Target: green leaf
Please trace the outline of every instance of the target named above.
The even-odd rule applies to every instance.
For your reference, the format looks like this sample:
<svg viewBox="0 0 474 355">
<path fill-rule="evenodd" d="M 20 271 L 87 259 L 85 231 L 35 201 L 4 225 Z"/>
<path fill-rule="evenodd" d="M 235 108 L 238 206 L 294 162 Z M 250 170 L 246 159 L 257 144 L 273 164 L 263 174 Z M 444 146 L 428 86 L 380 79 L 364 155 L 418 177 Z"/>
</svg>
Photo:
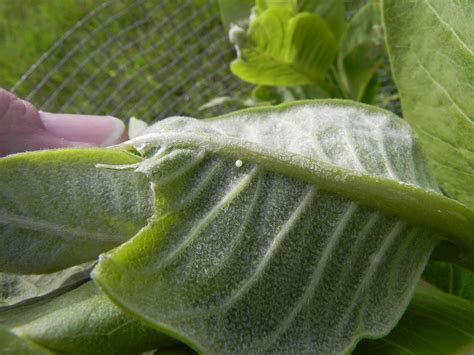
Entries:
<svg viewBox="0 0 474 355">
<path fill-rule="evenodd" d="M 351 20 L 341 42 L 340 49 L 338 56 L 338 66 L 340 78 L 347 97 L 361 102 L 368 85 L 372 78 L 383 63 L 384 56 L 385 52 L 383 46 L 383 34 L 380 16 L 379 4 L 374 3 L 369 3 L 361 8 Z"/>
<path fill-rule="evenodd" d="M 88 354 L 134 354 L 172 345 L 175 341 L 157 332 L 126 316 L 103 295 L 91 281 L 56 298 L 43 300 L 35 304 L 22 306 L 0 313 L 0 326 L 9 329 L 10 336 L 15 336 L 20 345 L 22 341 L 32 343 L 37 346 L 59 353 Z M 1 354 L 18 354 L 19 350 L 12 345 L 11 350 Z"/>
<path fill-rule="evenodd" d="M 0 159 L 0 271 L 10 273 L 48 273 L 93 260 L 101 253 L 121 244 L 132 236 L 145 224 L 147 219 L 153 212 L 151 189 L 146 178 L 139 174 L 101 169 L 95 166 L 101 163 L 114 164 L 132 164 L 141 161 L 138 157 L 122 151 L 84 149 L 82 150 L 60 150 L 18 154 Z"/>
<path fill-rule="evenodd" d="M 0 273 L 0 311 L 12 307 L 21 303 L 31 303 L 36 301 L 42 297 L 50 297 L 54 295 L 63 293 L 72 288 L 76 287 L 90 278 L 89 275 L 94 263 L 88 263 L 71 267 L 51 274 L 31 275 L 24 275 Z"/>
<path fill-rule="evenodd" d="M 245 27 L 248 25 L 251 12 L 253 5 L 254 7 L 255 0 L 219 0 L 219 5 L 221 17 L 223 24 L 227 30 L 232 24 L 237 25 L 241 27 Z"/>
<path fill-rule="evenodd" d="M 29 341 L 28 339 L 24 339 L 17 336 L 6 328 L 0 326 L 0 342 L 2 350 L 2 354 L 7 355 L 12 354 L 19 355 L 52 355 L 52 352 Z"/>
<path fill-rule="evenodd" d="M 305 85 L 307 86 L 287 87 L 263 86 L 256 86 L 252 92 L 252 101 L 254 102 L 254 106 L 270 105 L 274 105 L 312 98 L 327 98 L 328 94 L 324 92 L 317 86 Z"/>
<path fill-rule="evenodd" d="M 438 238 L 433 230 L 460 234 L 459 239 L 472 239 L 473 212 L 436 192 L 425 172 L 422 158 L 407 124 L 389 112 L 345 101 L 327 100 L 245 110 L 207 121 L 181 117 L 164 120 L 150 128 L 149 134 L 135 139 L 131 144 L 147 148 L 151 152 L 136 170 L 147 175 L 153 184 L 158 204 L 150 224 L 129 242 L 102 257 L 92 274 L 95 281 L 118 305 L 162 331 L 171 334 L 202 353 L 247 353 L 264 352 L 287 353 L 339 353 L 354 346 L 360 337 L 382 337 L 395 325 L 408 303 L 431 251 Z"/>
<path fill-rule="evenodd" d="M 255 86 L 252 91 L 252 101 L 258 103 L 267 103 L 267 105 L 277 105 L 285 101 L 284 94 L 280 89 L 280 87 L 266 86 Z"/>
<path fill-rule="evenodd" d="M 326 21 L 332 32 L 337 41 L 339 40 L 346 29 L 345 12 L 344 0 L 333 0 L 329 1 L 325 0 L 298 0 L 299 12 L 305 11 L 314 13 L 322 17 Z"/>
<path fill-rule="evenodd" d="M 298 0 L 256 0 L 256 6 L 257 14 L 261 14 L 261 13 L 270 8 L 273 8 L 277 7 L 284 8 L 291 11 L 292 13 L 296 14 L 298 11 Z"/>
<path fill-rule="evenodd" d="M 424 279 L 445 292 L 468 300 L 474 303 L 474 273 L 468 271 L 454 265 L 437 261 L 430 261 L 427 266 L 423 274 Z"/>
<path fill-rule="evenodd" d="M 247 40 L 240 39 L 238 44 L 239 57 L 231 65 L 232 72 L 243 80 L 260 85 L 293 86 L 323 82 L 327 72 L 335 57 L 337 48 L 335 39 L 324 20 L 319 16 L 308 13 L 302 13 L 295 16 L 289 10 L 282 8 L 271 8 L 262 13 L 251 23 Z"/>
<path fill-rule="evenodd" d="M 375 46 L 383 45 L 384 38 L 383 37 L 383 30 L 380 15 L 380 7 L 378 3 L 370 2 L 364 6 L 353 16 L 348 25 L 348 27 L 341 42 L 340 47 L 341 55 L 346 56 L 353 50 L 359 46 L 365 44 L 371 44 Z"/>
<path fill-rule="evenodd" d="M 387 336 L 376 341 L 368 340 L 362 341 L 353 353 L 362 355 L 381 354 L 400 355 L 427 354 L 431 355 L 462 354 L 468 355 L 474 353 L 474 304 L 463 299 L 440 291 L 426 283 L 421 283 L 406 312 L 401 320 L 392 332 Z"/>
<path fill-rule="evenodd" d="M 474 12 L 474 1 L 455 1 L 434 0 L 410 1 L 384 0 L 383 5 L 383 20 L 386 32 L 386 37 L 394 78 L 400 94 L 404 116 L 419 136 L 425 153 L 443 191 L 474 209 L 474 35 L 474 22 L 472 16 Z"/>
<path fill-rule="evenodd" d="M 371 78 L 369 82 L 366 87 L 362 97 L 361 98 L 361 102 L 371 104 L 376 100 L 379 89 L 381 84 L 380 82 L 378 73 L 375 73 Z"/>
<path fill-rule="evenodd" d="M 333 0 L 329 1 L 325 0 L 256 0 L 257 13 L 262 13 L 267 9 L 273 7 L 283 7 L 293 12 L 294 14 L 302 12 L 309 12 L 321 16 L 326 21 L 337 41 L 340 38 L 346 28 L 344 2 L 343 0 Z"/>
</svg>

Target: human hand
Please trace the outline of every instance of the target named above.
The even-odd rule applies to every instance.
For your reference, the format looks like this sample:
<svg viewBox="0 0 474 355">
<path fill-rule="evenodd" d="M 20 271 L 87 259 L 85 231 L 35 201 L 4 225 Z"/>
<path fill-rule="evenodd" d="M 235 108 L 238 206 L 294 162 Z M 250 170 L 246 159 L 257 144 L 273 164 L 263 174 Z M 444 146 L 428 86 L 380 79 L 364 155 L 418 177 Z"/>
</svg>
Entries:
<svg viewBox="0 0 474 355">
<path fill-rule="evenodd" d="M 0 156 L 21 152 L 44 149 L 107 146 L 117 144 L 127 139 L 127 135 L 124 123 L 113 116 L 98 116 L 48 113 L 39 111 L 30 103 L 20 99 L 11 93 L 0 88 Z"/>
</svg>

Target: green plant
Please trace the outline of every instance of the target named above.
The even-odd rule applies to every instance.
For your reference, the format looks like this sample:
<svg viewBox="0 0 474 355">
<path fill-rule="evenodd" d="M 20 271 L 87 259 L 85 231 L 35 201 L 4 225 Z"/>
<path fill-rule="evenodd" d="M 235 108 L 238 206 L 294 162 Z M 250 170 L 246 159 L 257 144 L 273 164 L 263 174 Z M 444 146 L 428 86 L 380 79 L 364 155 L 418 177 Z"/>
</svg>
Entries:
<svg viewBox="0 0 474 355">
<path fill-rule="evenodd" d="M 205 109 L 227 102 L 240 102 L 242 106 L 253 106 L 283 103 L 300 99 L 333 98 L 343 98 L 386 106 L 392 99 L 388 93 L 377 92 L 380 81 L 379 71 L 383 67 L 385 55 L 383 34 L 378 1 L 370 1 L 359 9 L 347 23 L 345 19 L 344 0 L 330 1 L 296 1 L 256 1 L 256 5 L 251 11 L 253 1 L 234 1 L 220 0 L 222 19 L 229 29 L 229 36 L 236 48 L 238 57 L 231 65 L 232 72 L 241 79 L 256 85 L 249 99 L 223 98 L 215 99 L 201 107 Z M 248 21 L 250 11 L 252 20 Z"/>
<path fill-rule="evenodd" d="M 108 149 L 47 151 L 18 154 L 0 159 L 0 264 L 1 276 L 0 341 L 7 353 L 137 353 L 145 351 L 184 351 L 179 341 L 202 353 L 292 353 L 429 354 L 472 353 L 474 346 L 474 230 L 472 148 L 474 107 L 471 99 L 474 90 L 472 44 L 468 35 L 474 6 L 471 2 L 449 3 L 439 0 L 417 2 L 386 0 L 362 9 L 380 9 L 395 81 L 400 93 L 405 120 L 381 108 L 343 99 L 309 100 L 252 108 L 205 120 L 177 117 L 158 122 L 126 143 Z M 307 90 L 305 79 L 311 80 L 312 90 L 324 90 L 334 84 L 342 91 L 341 70 L 348 62 L 355 63 L 363 50 L 358 48 L 349 61 L 341 59 L 341 50 L 322 64 L 303 58 L 312 45 L 293 34 L 306 26 L 330 29 L 322 40 L 345 37 L 343 27 L 312 14 L 289 16 L 311 4 L 326 5 L 326 1 L 302 2 L 258 1 L 256 17 L 249 25 L 251 43 L 238 44 L 242 54 L 233 70 L 265 80 L 276 78 L 275 69 L 285 81 L 268 83 L 279 86 L 297 79 L 297 90 Z M 290 52 L 282 51 L 286 33 L 268 40 L 270 63 L 261 64 L 258 29 L 284 22 L 297 42 Z M 345 89 L 360 100 L 372 79 L 357 69 Z M 283 53 L 290 54 L 290 68 L 276 68 Z M 268 85 L 257 89 L 271 94 L 291 89 Z M 333 82 L 332 65 L 340 79 Z M 426 46 L 443 54 L 433 56 Z M 239 24 L 246 24 L 245 16 L 240 15 Z M 445 173 L 454 167 L 460 174 Z M 442 64 L 444 72 L 434 71 Z"/>
</svg>

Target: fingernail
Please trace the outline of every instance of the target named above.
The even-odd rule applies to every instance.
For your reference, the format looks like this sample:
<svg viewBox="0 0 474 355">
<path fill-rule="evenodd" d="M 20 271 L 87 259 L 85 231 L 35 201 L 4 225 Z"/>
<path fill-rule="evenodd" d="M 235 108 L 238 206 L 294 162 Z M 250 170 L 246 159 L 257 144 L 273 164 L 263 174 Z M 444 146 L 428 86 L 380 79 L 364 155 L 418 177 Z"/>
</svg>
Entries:
<svg viewBox="0 0 474 355">
<path fill-rule="evenodd" d="M 96 116 L 86 115 L 64 114 L 57 114 L 44 112 L 40 112 L 40 117 L 48 131 L 58 137 L 74 142 L 82 142 L 98 146 L 107 146 L 117 144 L 127 139 L 127 137 L 124 123 L 120 120 L 111 116 Z"/>
</svg>

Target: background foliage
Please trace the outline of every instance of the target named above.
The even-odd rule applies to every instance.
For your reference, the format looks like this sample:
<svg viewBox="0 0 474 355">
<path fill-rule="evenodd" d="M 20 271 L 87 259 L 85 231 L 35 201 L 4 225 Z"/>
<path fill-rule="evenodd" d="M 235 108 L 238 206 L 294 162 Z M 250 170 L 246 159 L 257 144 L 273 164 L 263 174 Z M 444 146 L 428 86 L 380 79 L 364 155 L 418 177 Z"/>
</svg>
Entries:
<svg viewBox="0 0 474 355">
<path fill-rule="evenodd" d="M 0 87 L 11 88 L 20 78 L 53 43 L 56 39 L 62 35 L 82 17 L 99 4 L 101 0 L 24 0 L 18 1 L 0 0 Z"/>
</svg>

